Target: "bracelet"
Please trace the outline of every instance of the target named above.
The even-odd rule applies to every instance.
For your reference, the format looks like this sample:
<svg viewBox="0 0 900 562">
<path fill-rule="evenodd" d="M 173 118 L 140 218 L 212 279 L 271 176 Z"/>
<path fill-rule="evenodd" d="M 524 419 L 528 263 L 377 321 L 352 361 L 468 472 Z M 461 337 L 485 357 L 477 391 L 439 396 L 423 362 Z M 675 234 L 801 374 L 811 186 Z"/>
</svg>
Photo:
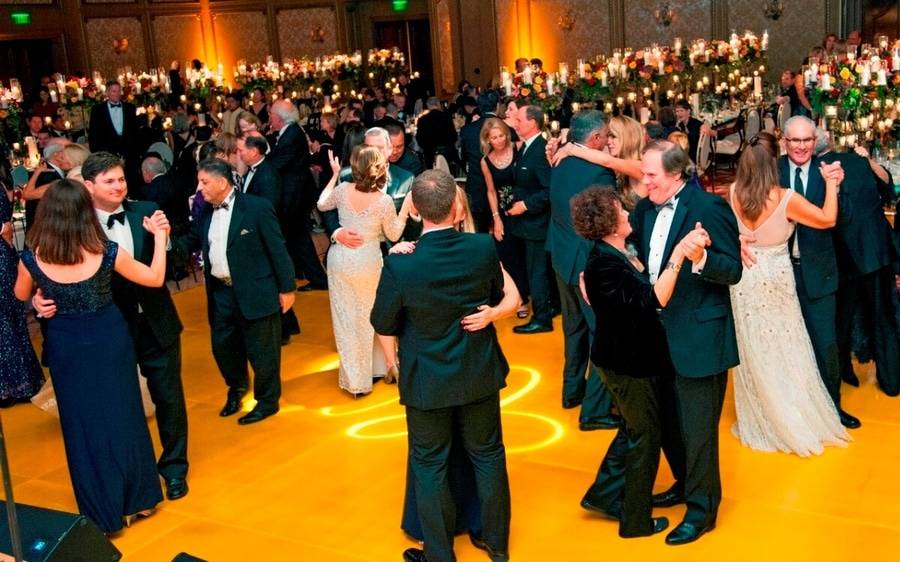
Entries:
<svg viewBox="0 0 900 562">
<path fill-rule="evenodd" d="M 666 266 L 666 269 L 670 269 L 677 273 L 681 271 L 682 267 L 682 265 L 669 261 Z"/>
<path fill-rule="evenodd" d="M 500 215 L 499 212 L 493 212 L 492 215 L 494 217 L 496 217 Z"/>
</svg>

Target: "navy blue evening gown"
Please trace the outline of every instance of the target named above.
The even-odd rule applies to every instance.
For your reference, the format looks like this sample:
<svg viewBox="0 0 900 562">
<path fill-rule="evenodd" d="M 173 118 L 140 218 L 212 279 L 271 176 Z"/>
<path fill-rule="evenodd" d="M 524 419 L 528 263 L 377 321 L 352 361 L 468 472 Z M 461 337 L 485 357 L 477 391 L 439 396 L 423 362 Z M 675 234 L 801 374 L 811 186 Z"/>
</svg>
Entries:
<svg viewBox="0 0 900 562">
<path fill-rule="evenodd" d="M 38 266 L 30 249 L 22 252 L 22 259 L 44 296 L 55 301 L 58 312 L 48 320 L 45 347 L 50 374 L 56 395 L 69 470 L 79 510 L 107 533 L 113 533 L 123 528 L 123 517 L 150 509 L 163 500 L 152 443 L 145 419 L 137 377 L 137 366 L 133 344 L 124 318 L 112 301 L 111 280 L 118 248 L 116 243 L 108 240 L 100 268 L 90 279 L 74 283 L 57 283 L 48 278 Z"/>
</svg>

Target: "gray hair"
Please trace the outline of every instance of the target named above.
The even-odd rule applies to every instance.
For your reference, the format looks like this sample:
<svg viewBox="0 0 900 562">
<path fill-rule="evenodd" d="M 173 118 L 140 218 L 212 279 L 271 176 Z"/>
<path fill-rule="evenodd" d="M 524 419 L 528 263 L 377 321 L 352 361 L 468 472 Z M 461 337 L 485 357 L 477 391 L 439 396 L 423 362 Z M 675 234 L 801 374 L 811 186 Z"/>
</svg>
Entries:
<svg viewBox="0 0 900 562">
<path fill-rule="evenodd" d="M 440 100 L 436 97 L 429 97 L 426 101 L 426 108 L 431 109 L 441 109 L 441 105 Z"/>
<path fill-rule="evenodd" d="M 680 174 L 681 178 L 686 180 L 690 179 L 694 171 L 694 165 L 686 151 L 678 144 L 668 141 L 659 140 L 650 143 L 644 150 L 643 155 L 652 152 L 657 152 L 661 154 L 661 158 L 664 171 L 669 174 L 677 173 Z"/>
<path fill-rule="evenodd" d="M 534 121 L 539 129 L 543 127 L 545 123 L 545 115 L 543 111 L 539 106 L 535 105 L 525 105 L 525 114 L 526 120 Z"/>
<path fill-rule="evenodd" d="M 592 109 L 590 110 L 584 110 L 580 111 L 573 116 L 570 127 L 569 138 L 575 142 L 582 143 L 586 142 L 594 132 L 601 130 L 607 125 L 604 123 L 602 111 Z"/>
<path fill-rule="evenodd" d="M 832 149 L 832 140 L 829 132 L 820 128 L 816 128 L 815 135 L 816 142 L 815 140 L 814 154 L 820 154 Z"/>
<path fill-rule="evenodd" d="M 165 174 L 167 171 L 167 166 L 161 159 L 155 156 L 146 157 L 141 164 L 141 171 L 154 176 L 161 174 Z"/>
<path fill-rule="evenodd" d="M 299 113 L 296 107 L 290 102 L 286 100 L 279 100 L 286 103 L 281 103 L 277 102 L 273 104 L 270 110 L 273 113 L 277 114 L 285 124 L 294 123 L 299 122 Z"/>
<path fill-rule="evenodd" d="M 815 133 L 816 129 L 816 125 L 814 121 L 808 117 L 801 115 L 797 115 L 788 119 L 785 124 L 783 132 L 785 133 L 792 128 L 791 127 L 798 123 L 802 123 L 809 127 L 809 129 Z"/>
<path fill-rule="evenodd" d="M 372 127 L 365 132 L 364 138 L 373 137 L 380 137 L 384 141 L 386 148 L 391 146 L 390 136 L 387 130 L 381 127 Z"/>
<path fill-rule="evenodd" d="M 65 148 L 65 144 L 61 143 L 48 143 L 43 150 L 43 156 L 45 160 L 51 160 L 52 156 L 60 152 Z"/>
<path fill-rule="evenodd" d="M 173 116 L 172 123 L 172 129 L 174 133 L 178 134 L 190 131 L 190 120 L 187 114 L 182 112 L 178 112 Z"/>
</svg>

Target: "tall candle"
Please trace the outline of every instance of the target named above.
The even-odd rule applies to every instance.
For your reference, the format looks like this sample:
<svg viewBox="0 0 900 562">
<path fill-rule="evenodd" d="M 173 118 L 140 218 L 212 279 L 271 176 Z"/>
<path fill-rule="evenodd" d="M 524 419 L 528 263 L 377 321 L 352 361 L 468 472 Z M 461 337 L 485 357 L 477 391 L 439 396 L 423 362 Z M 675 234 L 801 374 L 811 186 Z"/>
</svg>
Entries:
<svg viewBox="0 0 900 562">
<path fill-rule="evenodd" d="M 895 72 L 900 71 L 900 53 L 898 50 L 894 50 L 892 58 L 892 70 Z"/>
<path fill-rule="evenodd" d="M 761 44 L 761 50 L 766 52 L 768 48 L 769 38 L 768 32 L 769 31 L 765 30 L 762 37 Z"/>
<path fill-rule="evenodd" d="M 754 84 L 754 94 L 757 96 L 762 96 L 762 79 L 760 76 L 756 76 L 753 78 Z"/>
<path fill-rule="evenodd" d="M 577 68 L 577 77 L 580 79 L 585 79 L 584 60 L 579 58 L 576 62 Z"/>
<path fill-rule="evenodd" d="M 882 86 L 887 85 L 886 75 L 886 71 L 884 69 L 880 69 L 878 72 L 878 80 L 877 85 Z"/>
<path fill-rule="evenodd" d="M 821 83 L 821 89 L 824 90 L 830 90 L 831 88 L 831 79 L 829 74 L 825 74 L 822 76 Z"/>
<path fill-rule="evenodd" d="M 40 158 L 36 141 L 35 137 L 31 136 L 26 136 L 24 140 L 27 150 L 29 160 L 34 161 L 39 161 Z"/>
<path fill-rule="evenodd" d="M 56 90 L 49 90 L 51 102 L 56 103 L 58 102 L 58 95 Z"/>
</svg>

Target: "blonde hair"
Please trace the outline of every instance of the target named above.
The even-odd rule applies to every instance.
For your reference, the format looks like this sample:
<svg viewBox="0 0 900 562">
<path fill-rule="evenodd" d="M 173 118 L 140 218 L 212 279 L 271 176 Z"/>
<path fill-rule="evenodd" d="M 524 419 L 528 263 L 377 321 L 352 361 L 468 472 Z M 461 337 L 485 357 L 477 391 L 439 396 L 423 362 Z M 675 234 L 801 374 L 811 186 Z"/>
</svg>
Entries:
<svg viewBox="0 0 900 562">
<path fill-rule="evenodd" d="M 351 158 L 352 178 L 358 191 L 368 193 L 380 190 L 386 184 L 388 167 L 386 158 L 380 149 L 359 144 L 353 151 Z"/>
<path fill-rule="evenodd" d="M 504 135 L 508 144 L 511 140 L 511 135 L 509 127 L 503 120 L 495 117 L 492 117 L 487 119 L 481 130 L 480 137 L 480 145 L 482 154 L 486 155 L 493 150 L 489 140 L 491 131 L 499 128 Z"/>
<path fill-rule="evenodd" d="M 470 209 L 468 197 L 465 191 L 457 184 L 457 192 L 456 196 L 460 207 L 460 214 L 456 218 L 460 219 L 457 223 L 457 230 L 467 233 L 474 233 L 476 230 L 473 217 Z"/>
<path fill-rule="evenodd" d="M 64 156 L 72 168 L 80 167 L 90 155 L 90 151 L 84 145 L 74 143 L 66 145 L 63 149 Z"/>
<path fill-rule="evenodd" d="M 668 141 L 678 145 L 684 150 L 687 151 L 689 150 L 689 140 L 688 136 L 684 132 L 678 131 L 674 131 L 668 135 L 667 139 Z"/>
<path fill-rule="evenodd" d="M 625 160 L 640 160 L 644 149 L 645 133 L 644 126 L 631 117 L 620 115 L 611 118 L 608 125 L 609 132 L 619 139 L 620 148 L 618 158 Z M 625 201 L 633 201 L 635 197 L 629 178 L 620 175 L 620 189 Z"/>
</svg>

